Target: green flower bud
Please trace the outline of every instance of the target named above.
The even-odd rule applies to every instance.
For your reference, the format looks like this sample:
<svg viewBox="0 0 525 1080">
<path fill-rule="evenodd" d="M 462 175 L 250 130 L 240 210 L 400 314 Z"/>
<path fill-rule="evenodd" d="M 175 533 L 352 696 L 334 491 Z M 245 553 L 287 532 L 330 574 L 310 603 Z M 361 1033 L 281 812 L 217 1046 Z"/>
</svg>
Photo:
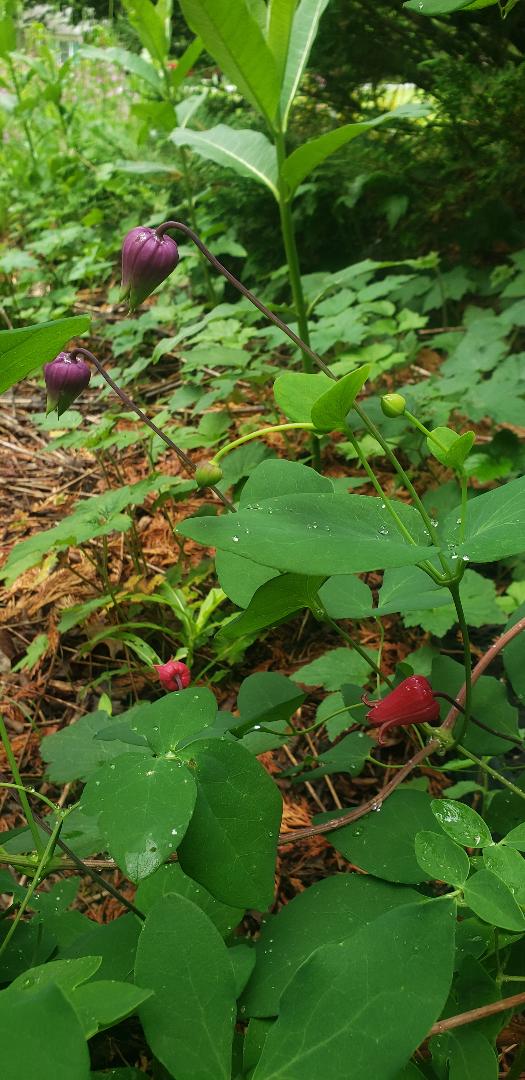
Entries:
<svg viewBox="0 0 525 1080">
<path fill-rule="evenodd" d="M 401 416 L 405 412 L 406 406 L 406 400 L 401 394 L 395 393 L 389 393 L 391 394 L 386 394 L 381 397 L 381 407 L 384 415 L 390 418 L 395 418 Z"/>
<path fill-rule="evenodd" d="M 222 479 L 223 475 L 221 467 L 213 460 L 209 460 L 199 465 L 196 470 L 194 476 L 196 482 L 199 488 L 216 485 Z"/>
</svg>

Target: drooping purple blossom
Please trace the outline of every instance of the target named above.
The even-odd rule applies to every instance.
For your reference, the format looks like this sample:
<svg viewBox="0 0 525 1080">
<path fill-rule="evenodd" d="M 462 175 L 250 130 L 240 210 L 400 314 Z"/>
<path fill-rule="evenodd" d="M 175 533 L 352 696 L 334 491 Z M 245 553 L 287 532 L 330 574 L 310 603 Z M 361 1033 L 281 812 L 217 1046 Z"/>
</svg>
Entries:
<svg viewBox="0 0 525 1080">
<path fill-rule="evenodd" d="M 68 352 L 61 352 L 54 360 L 44 365 L 44 375 L 47 391 L 47 413 L 56 410 L 59 417 L 68 409 L 71 404 L 89 384 L 91 372 L 89 365 L 84 359 Z"/>
<path fill-rule="evenodd" d="M 128 301 L 130 311 L 134 311 L 174 270 L 179 260 L 177 243 L 167 234 L 159 236 L 154 229 L 140 225 L 129 231 L 124 240 L 122 250 L 122 285 L 119 299 Z"/>
<path fill-rule="evenodd" d="M 365 694 L 362 699 L 369 708 L 366 718 L 371 725 L 379 728 L 378 735 L 378 741 L 382 744 L 384 733 L 392 727 L 403 726 L 424 722 L 433 723 L 440 717 L 440 706 L 427 679 L 420 675 L 413 675 L 404 680 L 381 700 L 374 702 L 367 699 Z"/>
</svg>

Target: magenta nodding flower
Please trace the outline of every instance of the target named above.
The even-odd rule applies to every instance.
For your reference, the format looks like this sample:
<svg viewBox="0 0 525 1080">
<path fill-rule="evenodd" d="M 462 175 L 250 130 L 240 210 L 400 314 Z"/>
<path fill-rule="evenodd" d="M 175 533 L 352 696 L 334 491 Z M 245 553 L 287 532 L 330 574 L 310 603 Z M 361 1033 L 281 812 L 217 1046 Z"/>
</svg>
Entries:
<svg viewBox="0 0 525 1080">
<path fill-rule="evenodd" d="M 89 365 L 84 359 L 67 352 L 61 352 L 54 360 L 44 365 L 44 375 L 47 391 L 47 414 L 56 408 L 59 417 L 81 393 L 89 384 L 91 372 Z"/>
<path fill-rule="evenodd" d="M 171 659 L 167 663 L 160 665 L 153 665 L 156 671 L 160 682 L 164 689 L 169 692 L 178 691 L 186 688 L 190 684 L 191 678 L 191 674 L 190 670 L 185 663 Z"/>
<path fill-rule="evenodd" d="M 413 675 L 404 680 L 382 700 L 375 702 L 367 700 L 366 695 L 361 699 L 369 708 L 366 718 L 371 725 L 379 728 L 378 735 L 378 742 L 382 744 L 384 734 L 389 728 L 399 726 L 408 726 L 412 724 L 425 722 L 430 723 L 435 722 L 440 716 L 440 706 L 427 679 L 420 675 Z"/>
<path fill-rule="evenodd" d="M 130 311 L 134 311 L 172 272 L 178 264 L 179 258 L 177 243 L 167 234 L 160 236 L 151 227 L 139 226 L 129 231 L 124 240 L 122 250 L 122 284 L 119 298 L 120 302 L 127 300 Z"/>
</svg>

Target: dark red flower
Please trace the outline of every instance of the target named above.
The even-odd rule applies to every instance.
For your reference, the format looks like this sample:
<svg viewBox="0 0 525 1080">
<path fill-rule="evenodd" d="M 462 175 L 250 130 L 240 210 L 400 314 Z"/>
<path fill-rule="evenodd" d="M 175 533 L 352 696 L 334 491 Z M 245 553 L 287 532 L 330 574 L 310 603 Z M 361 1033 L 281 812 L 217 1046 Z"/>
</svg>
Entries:
<svg viewBox="0 0 525 1080">
<path fill-rule="evenodd" d="M 179 260 L 177 243 L 167 234 L 159 236 L 153 228 L 139 226 L 132 229 L 125 237 L 122 249 L 122 285 L 119 299 L 128 301 L 130 311 L 134 311 L 174 270 Z"/>
<path fill-rule="evenodd" d="M 417 723 L 431 723 L 436 721 L 440 714 L 440 706 L 427 679 L 420 675 L 413 675 L 404 680 L 381 700 L 376 702 L 370 701 L 363 695 L 363 702 L 370 707 L 366 717 L 367 721 L 375 727 L 379 727 L 378 742 L 382 744 L 384 734 L 390 727 L 407 726 Z"/>
<path fill-rule="evenodd" d="M 185 688 L 190 684 L 191 678 L 191 674 L 190 670 L 185 663 L 171 659 L 167 663 L 160 665 L 153 665 L 156 670 L 162 686 L 167 692 L 179 691 Z"/>
<path fill-rule="evenodd" d="M 54 360 L 44 365 L 44 375 L 47 391 L 47 414 L 56 408 L 59 417 L 89 384 L 91 371 L 87 361 L 68 352 L 61 352 Z"/>
</svg>

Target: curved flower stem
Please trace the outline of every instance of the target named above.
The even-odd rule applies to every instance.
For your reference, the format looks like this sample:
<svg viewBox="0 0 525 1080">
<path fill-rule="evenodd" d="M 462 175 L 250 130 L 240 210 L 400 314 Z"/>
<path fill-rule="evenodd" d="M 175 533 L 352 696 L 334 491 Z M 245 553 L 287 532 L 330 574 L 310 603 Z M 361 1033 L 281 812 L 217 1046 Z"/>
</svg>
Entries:
<svg viewBox="0 0 525 1080">
<path fill-rule="evenodd" d="M 267 426 L 242 436 L 220 448 L 218 452 L 213 456 L 212 461 L 217 462 L 220 460 L 233 449 L 255 439 L 274 432 L 282 432 L 297 429 L 295 430 L 315 431 L 313 423 L 290 422 L 284 424 Z"/>
<path fill-rule="evenodd" d="M 147 416 L 107 373 L 98 359 L 88 350 L 80 346 L 79 347 L 74 350 L 76 354 L 82 355 L 93 363 L 106 382 L 117 395 L 127 408 L 135 412 L 144 423 L 159 436 L 170 449 L 174 450 L 182 464 L 192 475 L 195 471 L 196 467 L 190 457 L 180 448 Z M 214 494 L 230 511 L 235 512 L 235 506 L 226 495 L 215 486 L 210 486 L 210 489 Z"/>
<path fill-rule="evenodd" d="M 219 272 L 267 318 L 277 326 L 296 346 L 319 366 L 331 379 L 336 379 L 330 369 L 317 354 L 276 315 L 272 312 L 225 267 L 212 253 L 193 230 L 184 223 L 169 220 L 158 226 L 155 231 L 160 238 L 167 230 L 179 230 L 189 237 L 205 257 L 215 268 Z"/>
<path fill-rule="evenodd" d="M 329 615 L 325 615 L 325 620 L 362 658 L 382 681 L 385 681 L 390 688 L 393 689 L 393 683 L 391 678 L 385 675 L 362 647 L 333 619 Z"/>
</svg>

